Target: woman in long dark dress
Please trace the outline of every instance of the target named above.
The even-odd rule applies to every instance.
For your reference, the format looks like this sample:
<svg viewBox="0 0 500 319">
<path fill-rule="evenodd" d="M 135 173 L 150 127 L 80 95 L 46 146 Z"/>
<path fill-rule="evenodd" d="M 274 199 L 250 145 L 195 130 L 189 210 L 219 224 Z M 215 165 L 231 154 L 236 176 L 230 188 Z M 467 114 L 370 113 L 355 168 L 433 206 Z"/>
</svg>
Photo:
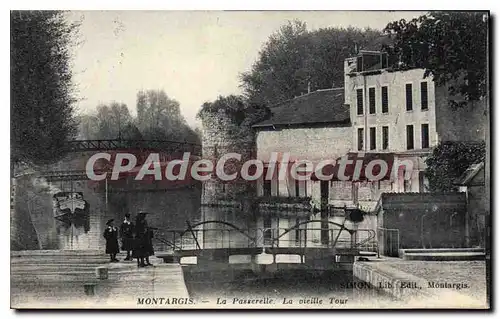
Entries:
<svg viewBox="0 0 500 319">
<path fill-rule="evenodd" d="M 118 230 L 117 228 L 113 226 L 113 219 L 111 219 L 107 221 L 106 226 L 107 226 L 105 230 L 103 235 L 106 240 L 106 254 L 110 254 L 110 261 L 112 262 L 116 262 L 120 261 L 116 258 L 117 253 L 119 253 L 118 234 Z"/>
<path fill-rule="evenodd" d="M 135 241 L 133 253 L 133 258 L 136 258 L 138 267 L 143 267 L 151 265 L 149 261 L 149 256 L 154 253 L 152 250 L 152 240 L 150 230 L 147 223 L 146 218 L 147 213 L 141 212 L 136 216 L 135 235 Z"/>
<path fill-rule="evenodd" d="M 139 213 L 136 217 L 135 229 L 134 240 L 134 245 L 132 255 L 133 258 L 136 258 L 138 267 L 143 267 L 145 266 L 144 261 L 144 244 L 143 246 L 144 240 L 144 233 L 145 229 L 144 224 L 144 217 L 146 216 L 141 213 Z"/>
<path fill-rule="evenodd" d="M 131 252 L 133 249 L 133 233 L 134 225 L 130 220 L 130 215 L 131 214 L 127 213 L 121 226 L 120 230 L 120 234 L 122 242 L 122 250 L 126 251 L 127 255 L 125 259 L 123 260 L 127 261 L 132 260 Z"/>
</svg>

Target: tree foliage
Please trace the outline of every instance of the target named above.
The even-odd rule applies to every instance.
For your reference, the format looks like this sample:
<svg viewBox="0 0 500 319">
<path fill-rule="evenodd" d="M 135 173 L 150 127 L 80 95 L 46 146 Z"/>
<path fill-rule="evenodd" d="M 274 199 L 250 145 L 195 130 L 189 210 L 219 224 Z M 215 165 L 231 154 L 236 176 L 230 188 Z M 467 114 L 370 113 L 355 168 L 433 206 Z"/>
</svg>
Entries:
<svg viewBox="0 0 500 319">
<path fill-rule="evenodd" d="M 467 169 L 471 165 L 485 160 L 485 143 L 449 142 L 443 142 L 434 148 L 433 153 L 425 160 L 427 167 L 425 173 L 429 181 L 430 191 L 452 191 L 457 189 L 453 184 Z"/>
<path fill-rule="evenodd" d="M 487 60 L 487 38 L 488 26 L 487 21 L 484 17 L 486 13 L 476 12 L 433 12 L 408 21 L 403 19 L 389 23 L 383 31 L 395 42 L 390 46 L 386 46 L 392 61 L 400 68 L 411 68 L 416 67 L 425 69 L 425 77 L 432 75 L 436 85 L 448 85 L 449 93 L 454 96 L 459 94 L 466 100 L 459 102 L 453 100 L 449 102 L 454 106 L 464 106 L 466 101 L 477 100 L 484 96 L 486 92 Z"/>
<path fill-rule="evenodd" d="M 214 102 L 206 102 L 202 105 L 200 110 L 196 116 L 201 119 L 208 115 L 217 116 L 218 112 L 223 112 L 233 120 L 233 122 L 240 126 L 246 126 L 248 127 L 257 122 L 265 118 L 269 114 L 269 110 L 267 107 L 250 103 L 245 97 L 237 95 L 231 95 L 227 96 L 219 96 Z"/>
<path fill-rule="evenodd" d="M 94 112 L 79 116 L 80 123 L 79 130 L 81 139 L 138 139 L 161 140 L 184 141 L 192 143 L 200 143 L 200 137 L 194 130 L 189 127 L 180 111 L 180 106 L 178 102 L 169 98 L 165 92 L 161 90 L 149 90 L 137 92 L 137 117 L 132 116 L 128 108 L 124 103 L 112 102 L 108 105 L 102 104 L 98 106 Z"/>
<path fill-rule="evenodd" d="M 112 102 L 108 105 L 104 104 L 99 105 L 94 113 L 81 115 L 79 119 L 80 124 L 79 129 L 79 139 L 142 139 L 142 135 L 136 126 L 134 120 L 125 104 L 116 102 Z"/>
<path fill-rule="evenodd" d="M 379 49 L 384 41 L 381 31 L 369 29 L 363 30 L 355 28 L 326 28 L 313 31 L 308 31 L 305 23 L 296 20 L 289 22 L 271 35 L 260 52 L 257 60 L 253 65 L 250 71 L 241 75 L 241 85 L 245 93 L 251 103 L 270 106 L 284 100 L 290 99 L 312 90 L 342 87 L 344 83 L 344 59 L 357 53 L 358 49 Z"/>
<path fill-rule="evenodd" d="M 137 95 L 137 126 L 146 139 L 158 139 L 180 141 L 186 141 L 196 143 L 200 142 L 196 133 L 187 124 L 185 119 L 182 115 L 180 109 L 180 105 L 176 100 L 171 98 L 162 90 L 148 90 L 146 91 L 139 91 Z"/>
<path fill-rule="evenodd" d="M 11 74 L 11 163 L 26 163 L 43 164 L 56 161 L 64 155 L 66 141 L 73 138 L 77 132 L 77 124 L 74 114 L 74 106 L 75 98 L 70 65 L 70 50 L 78 25 L 66 22 L 63 13 L 58 11 L 13 11 L 10 16 L 11 26 L 10 70 Z"/>
</svg>

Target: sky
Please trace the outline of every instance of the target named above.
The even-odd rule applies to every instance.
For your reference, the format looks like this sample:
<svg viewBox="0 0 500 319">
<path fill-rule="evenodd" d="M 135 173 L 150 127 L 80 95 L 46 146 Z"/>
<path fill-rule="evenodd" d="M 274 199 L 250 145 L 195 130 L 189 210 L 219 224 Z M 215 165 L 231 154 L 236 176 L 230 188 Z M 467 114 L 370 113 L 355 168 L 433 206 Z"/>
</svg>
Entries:
<svg viewBox="0 0 500 319">
<path fill-rule="evenodd" d="M 203 102 L 215 100 L 218 96 L 241 93 L 239 75 L 249 70 L 258 57 L 258 53 L 270 35 L 290 20 L 298 19 L 306 23 L 309 30 L 328 27 L 353 27 L 382 29 L 391 21 L 418 17 L 423 12 L 351 11 L 73 11 L 68 13 L 70 21 L 81 21 L 78 43 L 74 49 L 73 62 L 74 81 L 77 87 L 79 100 L 78 110 L 83 113 L 92 112 L 98 104 L 114 101 L 125 103 L 135 115 L 136 94 L 141 89 L 163 89 L 169 97 L 178 101 L 183 115 L 192 127 L 200 125 L 195 116 Z"/>
</svg>

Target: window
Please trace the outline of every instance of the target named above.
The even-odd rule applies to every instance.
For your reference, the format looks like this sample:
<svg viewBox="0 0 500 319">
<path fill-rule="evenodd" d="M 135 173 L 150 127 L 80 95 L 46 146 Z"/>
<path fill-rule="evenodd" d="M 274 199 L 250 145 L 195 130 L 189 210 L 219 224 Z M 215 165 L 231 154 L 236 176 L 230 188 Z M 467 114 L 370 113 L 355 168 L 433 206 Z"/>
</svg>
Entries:
<svg viewBox="0 0 500 319">
<path fill-rule="evenodd" d="M 362 128 L 358 128 L 358 132 L 357 130 L 358 136 L 357 135 L 358 141 L 358 149 L 359 151 L 363 150 L 364 144 L 363 146 L 364 134 L 364 129 Z"/>
<path fill-rule="evenodd" d="M 382 129 L 382 148 L 383 150 L 387 150 L 389 145 L 389 127 L 387 126 L 383 126 Z"/>
<path fill-rule="evenodd" d="M 421 109 L 423 110 L 427 110 L 428 108 L 428 87 L 427 82 L 421 82 L 420 87 L 421 85 Z"/>
<path fill-rule="evenodd" d="M 356 64 L 357 68 L 357 72 L 362 72 L 363 70 L 363 65 L 362 67 L 363 61 L 363 60 L 361 56 L 359 57 L 357 57 L 357 62 Z"/>
<path fill-rule="evenodd" d="M 376 148 L 376 129 L 375 127 L 371 127 L 370 130 L 370 150 L 375 150 Z"/>
<path fill-rule="evenodd" d="M 412 85 L 413 84 L 406 84 L 406 109 L 407 111 L 411 111 L 413 108 Z"/>
<path fill-rule="evenodd" d="M 414 149 L 414 132 L 413 125 L 407 125 L 406 127 L 407 145 L 407 150 L 411 150 Z"/>
<path fill-rule="evenodd" d="M 329 199 L 329 186 L 328 181 L 322 181 L 324 180 L 320 181 L 320 203 L 322 211 L 326 211 L 328 205 Z"/>
<path fill-rule="evenodd" d="M 374 200 L 378 200 L 379 196 L 380 186 L 380 181 L 372 181 L 374 182 L 370 182 L 370 195 L 371 195 L 370 199 Z"/>
<path fill-rule="evenodd" d="M 381 61 L 382 67 L 383 69 L 388 67 L 388 57 L 387 53 L 383 53 L 382 55 L 381 53 L 381 57 L 382 63 Z"/>
<path fill-rule="evenodd" d="M 357 114 L 359 115 L 363 115 L 363 89 L 357 89 Z"/>
<path fill-rule="evenodd" d="M 424 148 L 429 148 L 429 124 L 422 124 L 421 127 L 421 146 L 424 150 Z"/>
<path fill-rule="evenodd" d="M 273 233 L 272 226 L 272 221 L 270 216 L 265 216 L 263 221 L 263 225 L 264 231 L 263 230 L 264 243 L 265 245 L 269 245 L 272 244 Z"/>
<path fill-rule="evenodd" d="M 300 221 L 300 219 L 298 218 L 296 218 L 295 223 L 295 228 L 296 226 L 295 233 L 295 240 L 296 244 L 299 244 L 301 241 L 301 230 L 299 225 Z"/>
<path fill-rule="evenodd" d="M 419 192 L 427 192 L 427 180 L 424 171 L 420 171 L 418 172 L 419 176 Z"/>
<path fill-rule="evenodd" d="M 266 196 L 271 196 L 271 180 L 265 179 L 265 177 L 264 176 L 263 185 L 263 195 Z"/>
<path fill-rule="evenodd" d="M 263 222 L 264 223 L 263 227 L 266 228 L 271 228 L 272 226 L 272 221 L 270 216 L 265 216 Z"/>
<path fill-rule="evenodd" d="M 358 187 L 359 183 L 351 183 L 351 190 L 352 202 L 356 204 L 358 203 Z"/>
<path fill-rule="evenodd" d="M 404 179 L 404 192 L 411 192 L 411 179 Z"/>
<path fill-rule="evenodd" d="M 369 88 L 369 113 L 371 114 L 375 114 L 376 112 L 376 107 L 375 88 Z"/>
<path fill-rule="evenodd" d="M 304 181 L 295 180 L 295 191 L 296 197 L 302 197 L 300 196 L 307 197 L 307 183 L 308 182 Z M 302 191 L 302 196 L 301 194 Z"/>
<path fill-rule="evenodd" d="M 381 89 L 381 94 L 382 98 L 381 102 L 382 106 L 382 113 L 388 113 L 388 88 L 387 86 L 383 86 Z"/>
</svg>

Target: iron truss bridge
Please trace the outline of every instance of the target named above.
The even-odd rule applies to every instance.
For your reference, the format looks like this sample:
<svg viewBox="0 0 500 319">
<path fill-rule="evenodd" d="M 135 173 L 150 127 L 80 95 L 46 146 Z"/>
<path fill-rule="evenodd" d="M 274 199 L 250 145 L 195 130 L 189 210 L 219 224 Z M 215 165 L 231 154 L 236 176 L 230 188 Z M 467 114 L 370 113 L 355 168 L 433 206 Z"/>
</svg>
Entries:
<svg viewBox="0 0 500 319">
<path fill-rule="evenodd" d="M 90 180 L 85 170 L 66 170 L 64 171 L 44 171 L 36 175 L 38 177 L 46 179 L 48 181 L 77 181 Z M 108 172 L 104 170 L 95 170 L 94 172 L 97 174 L 102 174 Z"/>
<path fill-rule="evenodd" d="M 116 150 L 133 149 L 147 151 L 156 151 L 170 153 L 179 153 L 190 152 L 192 155 L 201 156 L 201 145 L 199 144 L 185 142 L 158 140 L 131 140 L 116 139 L 112 140 L 75 140 L 67 142 L 68 152 L 100 151 L 107 150 Z"/>
</svg>

